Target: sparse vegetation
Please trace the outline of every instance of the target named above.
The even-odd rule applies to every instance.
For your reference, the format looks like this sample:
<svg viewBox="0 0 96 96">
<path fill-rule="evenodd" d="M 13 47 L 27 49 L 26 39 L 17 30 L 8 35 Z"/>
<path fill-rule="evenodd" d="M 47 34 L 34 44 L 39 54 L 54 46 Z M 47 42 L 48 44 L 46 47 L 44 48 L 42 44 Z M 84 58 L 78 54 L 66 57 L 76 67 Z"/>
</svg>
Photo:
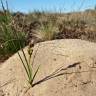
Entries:
<svg viewBox="0 0 96 96">
<path fill-rule="evenodd" d="M 48 70 L 50 72 L 46 73 L 45 71 L 49 68 L 45 66 L 44 67 L 41 67 L 41 70 L 39 71 L 40 65 L 38 66 L 37 64 L 36 67 L 32 66 L 38 63 L 42 62 L 42 65 L 45 62 L 46 63 L 46 59 L 48 59 L 48 63 L 49 63 L 50 56 L 48 56 L 48 58 L 45 58 L 45 61 L 42 62 L 42 60 L 41 61 L 37 61 L 43 58 L 44 56 L 42 55 L 43 51 L 47 49 L 47 47 L 45 48 L 45 46 L 47 46 L 44 42 L 44 50 L 41 50 L 41 53 L 40 52 L 38 52 L 41 55 L 37 57 L 36 58 L 33 56 L 33 48 L 35 44 L 39 42 L 49 41 L 49 40 L 55 40 L 55 39 L 82 39 L 81 41 L 83 40 L 94 42 L 96 43 L 96 6 L 94 7 L 94 9 L 88 9 L 82 12 L 63 13 L 60 11 L 60 13 L 58 12 L 58 13 L 45 12 L 45 11 L 34 10 L 34 12 L 31 12 L 26 14 L 25 13 L 17 12 L 10 12 L 7 0 L 6 3 L 3 3 L 3 0 L 0 0 L 1 1 L 2 10 L 0 10 L 0 63 L 3 62 L 13 55 L 13 54 L 17 53 L 23 67 L 27 77 L 27 80 L 29 84 L 31 85 L 26 87 L 26 84 L 24 86 L 21 86 L 23 83 L 21 84 L 21 82 L 17 84 L 17 82 L 25 78 L 22 78 L 23 75 L 21 76 L 22 73 L 24 72 L 21 69 L 19 71 L 15 69 L 16 71 L 13 70 L 13 68 L 14 66 L 12 66 L 12 68 L 8 66 L 11 66 L 9 63 L 7 67 L 8 70 L 7 71 L 10 73 L 6 74 L 6 70 L 3 69 L 5 73 L 2 75 L 2 77 L 5 76 L 4 78 L 6 81 L 3 80 L 3 79 L 0 81 L 0 83 L 2 83 L 2 80 L 5 83 L 0 85 L 0 87 L 6 86 L 7 84 L 10 83 L 11 81 L 9 80 L 10 82 L 7 82 L 7 80 L 5 78 L 8 75 L 9 77 L 15 77 L 16 80 L 18 80 L 13 85 L 11 85 L 13 89 L 12 92 L 13 92 L 14 89 L 16 89 L 14 86 L 17 84 L 17 95 L 16 96 L 22 95 L 19 92 L 23 93 L 23 89 L 24 89 L 24 93 L 25 91 L 27 92 L 31 87 L 33 88 L 36 85 L 36 86 L 47 80 L 49 80 L 50 78 L 59 77 L 61 75 L 63 76 L 64 73 L 63 71 L 65 70 L 68 69 L 68 72 L 70 68 L 78 68 L 76 69 L 78 72 L 76 72 L 81 74 L 77 69 L 80 69 L 80 71 L 83 66 L 80 65 L 81 64 L 81 62 L 73 63 L 67 67 L 65 69 L 62 67 L 59 68 L 59 69 L 57 69 L 52 74 L 49 74 L 51 71 L 53 71 L 53 65 L 49 64 L 49 66 L 52 66 L 52 68 L 50 67 L 50 70 Z M 73 51 L 75 51 L 73 47 L 75 46 L 76 48 L 75 49 L 78 49 L 78 45 L 81 46 L 83 45 L 83 43 L 77 44 L 79 41 L 76 43 L 76 42 L 72 42 L 72 46 L 67 46 L 67 48 L 65 48 L 66 44 L 69 44 L 70 45 L 70 42 L 65 44 L 61 49 L 64 47 L 66 50 L 64 50 L 64 54 L 61 54 L 63 51 L 59 54 L 56 53 L 57 56 L 54 55 L 55 57 L 51 59 L 54 60 L 55 62 L 52 61 L 51 63 L 58 63 L 62 59 L 61 56 L 65 56 L 69 52 L 69 49 L 73 49 L 71 50 L 72 52 L 69 55 L 72 53 L 73 57 L 71 56 L 73 60 L 77 56 L 77 59 L 80 58 L 77 55 L 79 51 L 82 52 L 82 54 L 79 54 L 83 56 L 83 52 L 85 54 L 84 56 L 90 55 L 91 57 L 86 59 L 85 57 L 83 59 L 84 62 L 83 63 L 87 63 L 87 62 L 85 62 L 88 59 L 90 63 L 90 60 L 93 61 L 93 59 L 95 60 L 95 58 L 92 57 L 91 54 L 89 54 L 90 52 L 92 53 L 95 50 L 95 48 L 93 48 L 93 51 L 91 52 L 92 49 L 87 47 L 90 46 L 91 44 L 87 46 L 84 50 L 84 51 L 81 50 L 81 49 L 76 51 L 77 53 L 76 54 L 73 54 Z M 79 81 L 77 80 L 80 84 L 77 84 L 77 85 L 73 82 L 76 86 L 75 87 L 79 86 L 82 83 L 83 86 L 83 83 L 85 84 L 90 83 L 91 79 L 88 82 L 86 81 L 89 77 L 83 82 L 83 79 L 82 80 L 81 79 Z M 9 96 L 10 94 L 9 94 L 10 92 L 7 94 L 5 89 L 8 89 L 7 87 L 4 87 L 4 91 L 5 93 L 3 94 L 3 90 L 1 90 L 3 95 L 8 95 Z M 37 81 L 34 81 L 35 79 L 36 78 L 36 80 L 39 78 L 39 76 L 37 76 L 38 72 L 41 72 L 39 75 L 42 76 L 40 77 L 40 80 Z M 92 66 L 88 66 L 88 68 L 86 67 L 84 70 L 84 73 L 86 68 L 88 69 L 89 67 L 96 68 L 94 65 L 94 64 L 92 64 Z M 13 74 L 13 71 L 14 71 L 14 73 L 20 73 L 20 79 L 19 76 L 16 76 Z M 56 44 L 56 46 L 51 46 L 55 48 L 56 47 L 58 52 L 58 44 Z M 27 54 L 25 53 L 24 48 L 27 46 Z M 68 74 L 72 74 L 72 70 L 75 70 L 73 69 L 71 70 Z M 46 55 L 48 53 L 48 50 L 43 54 Z M 60 55 L 60 57 L 59 58 L 61 58 L 60 60 L 58 59 L 58 55 Z M 53 92 L 51 89 L 52 92 L 53 92 L 52 94 L 55 92 L 55 93 L 57 93 L 57 90 Z M 45 73 L 44 74 L 42 72 L 42 68 Z M 49 53 L 51 53 L 49 48 L 50 46 L 48 46 L 49 49 Z M 18 87 L 20 83 L 21 84 L 20 86 L 21 88 Z M 43 75 L 47 75 L 44 78 Z M 44 84 L 44 88 L 46 86 L 46 84 Z M 10 91 L 11 89 L 10 87 L 8 91 Z M 6 4 L 6 9 L 5 7 L 4 4 Z M 36 61 L 35 64 L 34 64 L 34 60 Z M 40 47 L 42 49 L 43 48 L 43 46 Z M 95 61 L 91 63 L 96 63 Z M 70 80 L 65 80 L 70 82 Z M 85 46 L 82 47 L 82 50 Z M 15 62 L 18 59 L 16 58 Z M 24 83 L 26 83 L 25 80 L 24 80 Z M 86 52 L 87 54 L 85 54 L 84 52 Z M 15 65 L 16 67 L 18 67 L 17 65 Z M 84 45 L 86 45 L 85 42 Z M 60 48 L 59 48 L 59 51 L 60 51 Z M 15 63 L 19 65 L 18 63 Z M 58 81 L 59 82 L 59 79 L 56 82 Z M 39 87 L 42 87 L 42 86 L 39 86 Z M 65 41 L 64 43 L 67 42 Z M 61 45 L 64 44 L 62 43 Z M 63 81 L 61 80 L 60 82 Z M 53 45 L 55 45 L 55 43 Z M 39 44 L 37 44 L 38 46 Z M 76 46 L 75 44 L 77 44 Z M 85 51 L 86 49 L 87 51 Z M 50 55 L 50 54 L 48 54 L 48 55 Z M 95 56 L 95 54 L 93 54 Z M 21 68 L 21 66 L 19 68 Z M 56 67 L 58 67 L 57 65 Z M 34 69 L 35 67 L 36 69 Z M 20 72 L 22 72 L 21 74 Z M 59 74 L 59 72 L 61 73 Z M 74 74 L 75 72 L 73 72 Z M 36 76 L 38 77 L 36 78 Z M 13 80 L 14 78 L 12 78 Z M 66 87 L 64 86 L 64 88 Z M 26 91 L 26 89 L 28 90 Z M 40 90 L 41 92 L 42 90 Z M 34 95 L 33 93 L 32 95 Z M 38 51 L 36 50 L 35 51 Z M 88 54 L 87 51 L 88 51 Z M 59 64 L 60 67 L 60 64 Z M 84 67 L 85 67 L 85 64 Z M 3 73 L 3 72 L 0 72 Z M 25 73 L 24 76 L 25 76 Z M 63 84 L 66 85 L 66 84 Z M 37 87 L 36 88 L 38 89 Z M 63 42 L 63 41 L 61 40 Z M 46 69 L 45 68 L 46 67 Z M 12 72 L 12 74 L 11 73 Z M 67 74 L 66 72 L 65 72 Z M 28 87 L 28 89 L 27 88 Z M 18 90 L 19 89 L 19 91 Z"/>
<path fill-rule="evenodd" d="M 37 69 L 35 73 L 36 74 L 33 74 L 33 70 L 30 59 L 31 59 L 32 53 L 33 51 L 31 46 L 34 46 L 34 43 L 31 44 L 31 42 L 33 39 L 35 43 L 38 42 L 49 40 L 58 39 L 78 39 L 82 39 L 96 42 L 96 8 L 95 8 L 92 10 L 87 10 L 83 12 L 79 12 L 67 13 L 66 14 L 62 13 L 50 13 L 42 11 L 43 12 L 36 11 L 36 10 L 32 13 L 26 14 L 18 12 L 16 13 L 10 12 L 8 8 L 8 4 L 6 1 L 6 4 L 7 8 L 4 7 L 2 0 L 1 1 L 2 9 L 4 10 L 0 11 L 0 58 L 5 58 L 5 59 L 11 55 L 17 52 L 19 57 L 21 60 L 28 77 L 28 82 L 29 80 L 30 85 L 32 85 L 35 77 L 38 71 L 39 67 Z M 27 58 L 24 52 L 23 48 L 30 43 L 31 45 L 30 44 L 28 52 L 29 56 L 29 60 L 27 60 Z M 19 52 L 17 51 L 21 49 L 22 52 L 25 60 L 27 62 L 24 62 Z"/>
<path fill-rule="evenodd" d="M 2 42 L 1 41 L 0 53 L 1 51 L 3 55 L 3 53 L 5 54 L 9 54 L 17 52 L 20 59 L 25 70 L 28 77 L 28 81 L 31 86 L 32 86 L 34 79 L 39 69 L 39 65 L 35 73 L 33 75 L 33 69 L 30 61 L 31 59 L 32 53 L 33 51 L 31 47 L 30 46 L 32 45 L 30 45 L 28 51 L 29 57 L 28 61 L 26 55 L 23 49 L 23 46 L 24 48 L 26 44 L 25 41 L 25 33 L 23 31 L 21 32 L 15 29 L 14 24 L 15 23 L 14 20 L 11 15 L 9 10 L 8 9 L 6 10 L 3 4 L 2 0 L 1 1 L 2 7 L 3 9 L 2 14 L 3 14 L 0 18 L 1 19 L 0 24 L 0 26 L 2 34 L 2 38 L 0 38 Z M 21 50 L 21 51 L 23 55 L 23 58 L 21 55 L 19 51 L 17 50 Z M 25 63 L 24 60 L 22 58 L 26 59 L 25 60 Z M 7 1 L 6 4 L 7 6 Z M 32 48 L 34 45 L 33 43 L 33 45 Z"/>
</svg>

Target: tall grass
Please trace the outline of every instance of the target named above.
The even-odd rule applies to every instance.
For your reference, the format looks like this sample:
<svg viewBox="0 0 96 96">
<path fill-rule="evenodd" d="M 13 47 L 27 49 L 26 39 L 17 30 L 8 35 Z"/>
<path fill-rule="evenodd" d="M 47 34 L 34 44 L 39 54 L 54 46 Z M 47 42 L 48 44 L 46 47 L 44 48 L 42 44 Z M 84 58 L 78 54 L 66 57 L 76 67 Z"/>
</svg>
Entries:
<svg viewBox="0 0 96 96">
<path fill-rule="evenodd" d="M 12 26 L 12 24 L 13 20 L 10 12 L 9 11 L 7 2 L 6 1 L 7 8 L 6 10 L 3 4 L 2 0 L 1 0 L 1 4 L 3 9 L 2 14 L 0 17 L 0 26 L 1 30 L 0 33 L 2 37 L 1 36 L 2 45 L 1 45 L 3 49 L 2 49 L 6 55 L 6 53 L 11 53 L 12 53 L 12 54 L 16 52 L 20 49 L 19 42 L 22 42 L 21 45 L 23 48 L 25 45 L 25 36 L 24 32 L 18 32 L 18 40 L 15 34 L 17 32 L 13 31 Z M 14 46 L 15 44 L 15 48 Z"/>
<path fill-rule="evenodd" d="M 33 80 L 34 82 L 35 76 L 36 76 L 39 69 L 39 65 L 38 67 L 34 74 L 33 73 L 33 69 L 31 63 L 31 58 L 33 50 L 29 45 L 29 47 L 28 51 L 29 57 L 29 59 L 27 59 L 26 55 L 23 49 L 23 48 L 26 44 L 25 43 L 25 34 L 22 32 L 18 32 L 18 30 L 13 30 L 12 25 L 11 27 L 13 20 L 13 19 L 10 12 L 8 8 L 8 4 L 6 0 L 7 9 L 6 10 L 3 4 L 2 0 L 1 1 L 1 3 L 3 11 L 2 12 L 3 14 L 0 18 L 0 26 L 2 33 L 2 39 L 1 37 L 2 42 L 1 47 L 3 51 L 3 48 L 5 52 L 10 53 L 12 52 L 13 53 L 17 52 L 20 59 L 27 75 L 28 77 L 28 81 L 31 86 L 33 85 Z M 20 53 L 20 52 L 17 50 L 21 50 L 22 54 L 24 55 L 22 57 Z"/>
</svg>

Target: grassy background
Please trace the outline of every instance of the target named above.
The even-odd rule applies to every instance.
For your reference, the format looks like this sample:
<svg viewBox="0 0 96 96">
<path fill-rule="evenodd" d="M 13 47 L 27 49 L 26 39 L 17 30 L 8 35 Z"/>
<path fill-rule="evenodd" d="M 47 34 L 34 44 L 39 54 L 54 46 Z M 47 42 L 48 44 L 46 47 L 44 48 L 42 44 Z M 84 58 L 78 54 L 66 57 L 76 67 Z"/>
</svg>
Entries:
<svg viewBox="0 0 96 96">
<path fill-rule="evenodd" d="M 61 39 L 67 39 L 65 38 L 72 39 L 81 39 L 90 41 L 95 42 L 96 42 L 96 9 L 93 10 L 87 10 L 83 12 L 62 13 L 52 13 L 35 11 L 32 13 L 25 14 L 23 13 L 18 12 L 16 13 L 11 12 L 11 14 L 8 10 L 4 10 L 6 11 L 6 14 L 4 14 L 4 11 L 0 11 L 0 58 L 6 58 L 18 51 L 20 48 L 19 44 L 21 41 L 21 46 L 22 48 L 29 44 L 33 39 L 35 42 L 35 43 L 48 40 Z M 13 41 L 15 45 L 15 47 L 14 48 Z M 18 41 L 17 38 L 17 33 L 18 35 Z"/>
</svg>

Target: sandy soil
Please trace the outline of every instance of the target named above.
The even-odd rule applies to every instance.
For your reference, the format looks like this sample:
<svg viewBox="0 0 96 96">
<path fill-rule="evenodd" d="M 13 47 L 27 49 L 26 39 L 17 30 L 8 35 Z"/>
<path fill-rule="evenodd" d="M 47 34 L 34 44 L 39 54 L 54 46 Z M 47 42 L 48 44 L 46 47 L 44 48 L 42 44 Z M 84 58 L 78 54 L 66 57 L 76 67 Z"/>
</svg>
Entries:
<svg viewBox="0 0 96 96">
<path fill-rule="evenodd" d="M 96 44 L 87 41 L 74 39 L 67 39 L 63 40 L 59 40 L 49 41 L 37 44 L 34 48 L 32 59 L 34 71 L 33 69 L 34 72 L 39 65 L 40 65 L 40 68 L 38 73 L 34 81 L 34 85 L 33 88 L 28 89 L 29 87 L 29 85 L 26 79 L 27 79 L 27 77 L 21 62 L 17 54 L 16 54 L 11 57 L 5 62 L 4 62 L 2 67 L 0 67 L 0 92 L 4 95 L 0 95 L 1 96 L 96 96 L 96 51 Z M 27 50 L 27 46 L 24 50 L 25 53 L 28 58 Z M 34 57 L 34 61 L 33 63 L 33 59 Z M 26 91 L 27 89 L 27 93 Z"/>
</svg>

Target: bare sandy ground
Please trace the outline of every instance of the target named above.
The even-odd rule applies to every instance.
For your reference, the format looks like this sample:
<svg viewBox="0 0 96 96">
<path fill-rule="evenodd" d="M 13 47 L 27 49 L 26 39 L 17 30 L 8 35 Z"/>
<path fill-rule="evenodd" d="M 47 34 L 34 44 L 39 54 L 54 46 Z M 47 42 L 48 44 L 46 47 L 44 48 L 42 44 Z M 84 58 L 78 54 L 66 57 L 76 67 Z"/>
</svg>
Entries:
<svg viewBox="0 0 96 96">
<path fill-rule="evenodd" d="M 38 66 L 40 65 L 40 68 L 38 73 L 34 81 L 34 87 L 29 89 L 29 85 L 27 81 L 27 77 L 21 62 L 17 54 L 16 54 L 8 59 L 8 60 L 4 62 L 0 68 L 0 96 L 96 96 L 96 51 L 96 44 L 87 41 L 74 39 L 67 39 L 63 40 L 59 40 L 49 41 L 37 44 L 34 48 L 33 56 L 32 59 L 34 71 L 35 71 Z M 27 46 L 24 50 L 28 58 L 27 50 Z M 34 57 L 34 62 L 33 60 Z M 27 93 L 26 91 L 27 89 Z"/>
</svg>

